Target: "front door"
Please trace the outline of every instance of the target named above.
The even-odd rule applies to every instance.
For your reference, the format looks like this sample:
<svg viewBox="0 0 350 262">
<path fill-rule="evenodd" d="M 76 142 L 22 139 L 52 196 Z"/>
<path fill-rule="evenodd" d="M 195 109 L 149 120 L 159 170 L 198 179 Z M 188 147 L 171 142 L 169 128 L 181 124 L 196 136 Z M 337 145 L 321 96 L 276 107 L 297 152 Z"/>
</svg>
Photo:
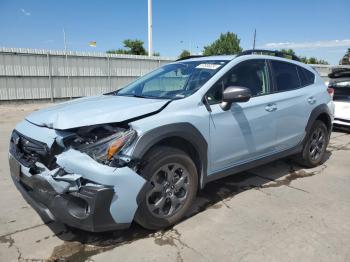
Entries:
<svg viewBox="0 0 350 262">
<path fill-rule="evenodd" d="M 269 101 L 269 95 L 271 84 L 267 62 L 263 59 L 255 59 L 242 62 L 237 65 L 220 79 L 209 91 L 206 96 L 207 100 L 211 107 L 210 118 L 210 142 L 209 157 L 210 161 L 209 174 L 257 159 L 273 152 L 276 146 L 275 141 L 275 135 L 276 133 L 274 117 L 274 106 Z M 240 86 L 250 88 L 253 97 L 247 102 L 241 103 L 233 103 L 230 110 L 224 111 L 220 106 L 223 89 L 229 86 Z"/>
</svg>

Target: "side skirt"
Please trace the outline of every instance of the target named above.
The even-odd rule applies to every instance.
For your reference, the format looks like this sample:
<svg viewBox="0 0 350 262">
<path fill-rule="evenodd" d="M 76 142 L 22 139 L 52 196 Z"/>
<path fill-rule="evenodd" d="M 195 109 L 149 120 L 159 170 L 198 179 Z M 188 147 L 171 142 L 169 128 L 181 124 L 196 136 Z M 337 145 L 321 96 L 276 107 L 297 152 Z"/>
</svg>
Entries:
<svg viewBox="0 0 350 262">
<path fill-rule="evenodd" d="M 279 159 L 296 154 L 301 152 L 303 148 L 303 143 L 302 143 L 297 146 L 293 148 L 286 150 L 282 152 L 275 153 L 275 154 L 258 159 L 251 162 L 246 163 L 229 168 L 225 170 L 219 171 L 204 177 L 203 182 L 202 188 L 208 183 L 215 180 L 231 175 L 259 166 Z"/>
</svg>

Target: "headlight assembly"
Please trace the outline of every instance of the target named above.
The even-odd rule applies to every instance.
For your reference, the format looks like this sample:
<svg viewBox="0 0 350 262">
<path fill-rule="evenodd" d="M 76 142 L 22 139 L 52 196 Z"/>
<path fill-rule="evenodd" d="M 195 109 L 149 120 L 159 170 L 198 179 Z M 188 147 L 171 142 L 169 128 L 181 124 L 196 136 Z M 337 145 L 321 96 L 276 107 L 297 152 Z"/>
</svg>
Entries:
<svg viewBox="0 0 350 262">
<path fill-rule="evenodd" d="M 87 154 L 98 162 L 105 163 L 112 160 L 114 156 L 120 152 L 124 148 L 128 146 L 132 143 L 136 136 L 136 130 L 127 130 L 123 131 L 117 133 L 101 139 L 93 143 L 83 145 L 78 148 L 81 152 L 83 152 Z"/>
</svg>

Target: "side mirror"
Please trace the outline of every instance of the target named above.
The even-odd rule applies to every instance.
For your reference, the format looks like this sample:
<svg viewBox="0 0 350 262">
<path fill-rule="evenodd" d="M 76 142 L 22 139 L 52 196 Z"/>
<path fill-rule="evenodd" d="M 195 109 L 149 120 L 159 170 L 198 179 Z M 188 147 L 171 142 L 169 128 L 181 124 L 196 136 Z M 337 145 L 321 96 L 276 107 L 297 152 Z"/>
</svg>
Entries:
<svg viewBox="0 0 350 262">
<path fill-rule="evenodd" d="M 237 102 L 247 102 L 251 98 L 251 94 L 250 89 L 249 89 L 245 87 L 233 86 L 228 86 L 223 92 L 223 101 L 220 106 L 225 111 L 229 110 L 231 107 L 232 103 Z"/>
</svg>

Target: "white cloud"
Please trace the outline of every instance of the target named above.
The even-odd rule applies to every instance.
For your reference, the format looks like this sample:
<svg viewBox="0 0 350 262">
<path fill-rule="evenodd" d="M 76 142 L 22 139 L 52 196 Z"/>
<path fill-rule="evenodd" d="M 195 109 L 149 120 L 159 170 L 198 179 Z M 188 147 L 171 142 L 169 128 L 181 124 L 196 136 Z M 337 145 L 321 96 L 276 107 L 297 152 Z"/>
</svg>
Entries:
<svg viewBox="0 0 350 262">
<path fill-rule="evenodd" d="M 29 16 L 31 15 L 31 13 L 22 8 L 20 10 L 24 15 Z"/>
<path fill-rule="evenodd" d="M 267 43 L 263 46 L 266 48 L 271 48 L 280 49 L 284 48 L 301 49 L 323 48 L 338 47 L 350 47 L 350 39 L 344 39 L 342 40 L 327 40 L 323 41 L 305 42 L 289 42 L 271 43 Z"/>
</svg>

